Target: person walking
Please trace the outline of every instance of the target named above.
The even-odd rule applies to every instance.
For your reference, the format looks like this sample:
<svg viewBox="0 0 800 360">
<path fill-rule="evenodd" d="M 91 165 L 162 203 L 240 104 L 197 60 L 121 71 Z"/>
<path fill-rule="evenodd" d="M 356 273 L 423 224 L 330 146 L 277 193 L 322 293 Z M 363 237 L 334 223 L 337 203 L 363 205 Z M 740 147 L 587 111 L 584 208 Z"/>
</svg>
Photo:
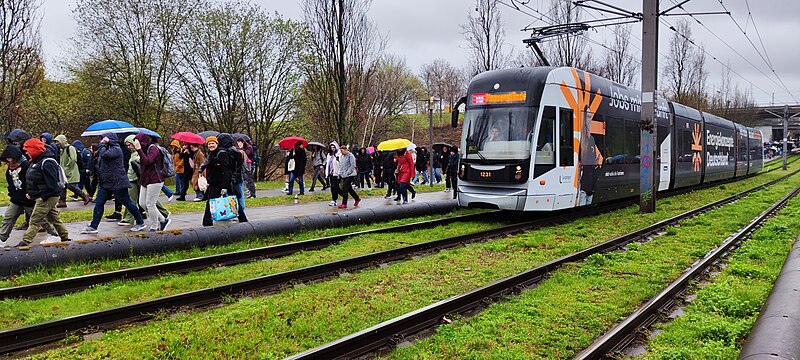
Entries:
<svg viewBox="0 0 800 360">
<path fill-rule="evenodd" d="M 178 199 L 183 195 L 185 201 L 185 194 L 183 180 L 183 175 L 185 171 L 184 159 L 180 156 L 182 151 L 182 147 L 180 141 L 176 140 L 172 140 L 170 143 L 170 152 L 172 156 L 175 170 L 175 174 L 174 178 L 175 184 L 175 189 L 174 194 L 177 194 Z"/>
<path fill-rule="evenodd" d="M 62 190 L 61 184 L 63 172 L 55 158 L 55 154 L 38 139 L 28 139 L 23 146 L 23 150 L 29 155 L 31 164 L 27 171 L 25 178 L 26 186 L 26 198 L 35 201 L 31 215 L 29 225 L 23 236 L 22 241 L 15 247 L 20 250 L 28 250 L 40 227 L 48 223 L 52 225 L 61 241 L 66 242 L 71 241 L 66 227 L 61 220 L 58 210 L 55 208 Z M 5 249 L 10 251 L 11 246 L 5 245 Z"/>
<path fill-rule="evenodd" d="M 246 160 L 246 156 L 243 150 L 242 150 L 236 145 L 232 135 L 225 133 L 221 133 L 218 137 L 219 143 L 219 147 L 223 150 L 227 151 L 230 155 L 231 161 L 230 165 L 231 169 L 233 191 L 235 191 L 231 194 L 237 196 L 237 203 L 240 222 L 247 222 L 245 211 L 244 180 L 244 164 Z"/>
<path fill-rule="evenodd" d="M 80 172 L 78 163 L 79 159 L 77 150 L 74 146 L 70 145 L 65 135 L 59 134 L 53 141 L 59 152 L 57 154 L 60 166 L 65 172 L 67 179 L 66 187 L 62 192 L 59 200 L 57 204 L 57 208 L 67 208 L 66 200 L 67 190 L 70 190 L 74 195 L 83 199 L 83 204 L 86 205 L 91 201 L 90 197 L 80 189 Z"/>
<path fill-rule="evenodd" d="M 288 156 L 288 161 L 287 168 L 289 171 L 289 182 L 287 195 L 292 195 L 293 193 L 294 183 L 297 182 L 299 186 L 299 195 L 304 195 L 304 181 L 303 179 L 305 168 L 307 164 L 307 157 L 302 141 L 297 141 Z"/>
<path fill-rule="evenodd" d="M 161 169 L 164 165 L 162 155 L 156 144 L 153 144 L 150 136 L 141 132 L 135 136 L 134 143 L 134 147 L 140 158 L 141 168 L 139 179 L 140 186 L 139 203 L 141 207 L 145 208 L 148 214 L 149 230 L 152 232 L 157 231 L 165 224 L 166 220 L 162 214 L 157 209 L 156 204 L 163 185 L 163 178 L 161 174 Z"/>
<path fill-rule="evenodd" d="M 414 184 L 418 181 L 420 175 L 424 176 L 423 177 L 423 183 L 421 184 L 426 184 L 430 181 L 427 170 L 429 164 L 430 156 L 426 148 L 421 146 L 417 151 L 417 155 L 415 161 L 415 167 L 416 171 L 414 177 Z"/>
<path fill-rule="evenodd" d="M 141 187 L 139 182 L 139 178 L 141 174 L 141 163 L 139 153 L 135 151 L 134 142 L 135 144 L 135 135 L 130 135 L 125 138 L 124 145 L 131 151 L 131 155 L 127 172 L 127 176 L 132 186 L 127 190 L 131 199 L 139 199 Z M 171 223 L 170 216 L 171 214 L 160 201 L 156 201 L 156 208 L 166 220 L 160 224 L 162 225 L 159 230 L 166 230 L 166 227 Z M 117 224 L 121 226 L 129 226 L 133 224 L 134 216 L 130 211 L 124 211 L 122 219 Z M 140 212 L 144 211 L 141 205 L 139 208 Z"/>
<path fill-rule="evenodd" d="M 77 151 L 79 159 L 77 163 L 80 174 L 79 188 L 85 191 L 90 198 L 93 197 L 93 192 L 90 192 L 91 186 L 91 182 L 92 152 L 79 140 L 73 140 L 72 145 Z"/>
<path fill-rule="evenodd" d="M 370 190 L 372 189 L 371 174 L 373 170 L 373 166 L 372 159 L 368 153 L 366 148 L 360 148 L 356 160 L 356 165 L 358 173 L 358 181 L 360 189 L 365 189 L 365 181 L 367 186 L 366 188 Z"/>
<path fill-rule="evenodd" d="M 449 166 L 450 164 L 450 160 L 451 156 L 449 147 L 445 146 L 440 157 L 440 162 L 445 175 L 445 192 L 451 191 L 451 187 L 453 180 L 451 174 L 451 170 Z M 451 169 L 454 171 L 456 169 Z"/>
<path fill-rule="evenodd" d="M 382 151 L 382 162 L 383 172 L 382 177 L 385 183 L 387 188 L 387 192 L 384 198 L 391 198 L 393 194 L 396 194 L 398 189 L 397 186 L 395 173 L 396 169 L 395 155 L 395 151 Z"/>
<path fill-rule="evenodd" d="M 25 214 L 25 220 L 24 229 L 26 230 L 36 201 L 27 197 L 27 186 L 26 175 L 30 164 L 23 154 L 22 150 L 17 146 L 8 144 L 0 156 L 7 166 L 6 173 L 6 178 L 8 186 L 8 194 L 10 201 L 3 216 L 2 225 L 0 225 L 0 247 L 5 247 L 7 241 L 16 221 L 21 215 Z M 49 243 L 61 241 L 59 236 L 51 224 L 46 222 L 44 226 L 50 237 L 42 243 Z"/>
<path fill-rule="evenodd" d="M 454 192 L 457 192 L 457 181 L 458 165 L 459 157 L 457 152 L 457 148 L 450 148 L 448 154 L 446 158 L 446 191 L 449 191 L 452 186 Z M 453 194 L 454 198 L 457 195 Z"/>
<path fill-rule="evenodd" d="M 209 152 L 205 162 L 199 169 L 201 173 L 205 174 L 208 184 L 205 194 L 206 204 L 202 224 L 204 226 L 213 226 L 213 221 L 211 216 L 209 200 L 220 197 L 223 192 L 230 195 L 235 196 L 235 190 L 233 184 L 232 163 L 235 161 L 229 151 L 221 148 L 216 136 L 211 136 L 206 139 L 206 144 L 208 148 Z M 239 213 L 239 222 L 246 222 L 247 220 L 243 213 Z"/>
<path fill-rule="evenodd" d="M 342 195 L 342 203 L 337 207 L 341 209 L 347 208 L 348 194 L 352 196 L 354 200 L 353 206 L 358 206 L 361 200 L 361 199 L 352 187 L 357 175 L 356 166 L 356 158 L 346 147 L 341 149 L 340 162 L 340 174 L 343 182 Z"/>
<path fill-rule="evenodd" d="M 341 192 L 340 183 L 340 159 L 341 153 L 339 145 L 336 141 L 332 141 L 329 145 L 328 150 L 328 154 L 325 165 L 325 173 L 328 180 L 328 184 L 331 192 L 332 201 L 327 205 L 332 206 L 337 206 L 338 197 Z"/>
<path fill-rule="evenodd" d="M 325 174 L 325 162 L 326 158 L 324 150 L 321 146 L 316 146 L 312 152 L 312 164 L 313 168 L 312 183 L 309 192 L 314 192 L 317 180 L 319 180 L 322 185 L 322 192 L 328 188 L 328 184 L 325 179 L 324 172 Z"/>
<path fill-rule="evenodd" d="M 404 205 L 408 202 L 408 193 L 413 176 L 415 173 L 414 162 L 412 156 L 405 148 L 402 148 L 397 150 L 395 157 L 397 169 L 397 183 L 398 189 L 397 196 L 394 200 L 398 202 L 402 199 Z M 412 200 L 415 196 L 415 193 L 412 187 Z"/>
<path fill-rule="evenodd" d="M 49 149 L 50 149 L 55 159 L 58 161 L 59 148 L 54 144 L 54 142 L 53 135 L 47 132 L 44 132 L 40 137 L 40 141 Z"/>
<path fill-rule="evenodd" d="M 81 230 L 81 234 L 98 234 L 98 227 L 103 214 L 105 202 L 113 195 L 116 201 L 125 207 L 135 217 L 135 224 L 130 231 L 140 231 L 146 228 L 139 208 L 130 198 L 128 190 L 131 185 L 125 170 L 123 152 L 118 142 L 116 134 L 109 132 L 104 134 L 98 148 L 98 160 L 97 168 L 98 184 L 92 220 L 88 226 Z M 121 221 L 121 214 L 115 221 Z"/>
<path fill-rule="evenodd" d="M 243 137 L 239 137 L 236 141 L 238 148 L 245 153 L 246 159 L 244 166 L 245 167 L 244 178 L 246 188 L 248 193 L 246 198 L 256 198 L 256 188 L 254 175 L 255 173 L 255 156 L 256 156 L 254 148 L 247 139 Z"/>
<path fill-rule="evenodd" d="M 383 188 L 384 186 L 383 175 L 382 177 L 383 166 L 382 159 L 379 151 L 376 150 L 370 155 L 372 160 L 373 167 L 374 183 L 376 188 Z M 374 145 L 371 148 L 375 149 Z"/>
<path fill-rule="evenodd" d="M 442 179 L 442 166 L 441 159 L 442 157 L 440 152 L 435 151 L 430 155 L 433 159 L 433 179 L 430 180 L 433 181 L 437 184 L 441 183 Z"/>
</svg>

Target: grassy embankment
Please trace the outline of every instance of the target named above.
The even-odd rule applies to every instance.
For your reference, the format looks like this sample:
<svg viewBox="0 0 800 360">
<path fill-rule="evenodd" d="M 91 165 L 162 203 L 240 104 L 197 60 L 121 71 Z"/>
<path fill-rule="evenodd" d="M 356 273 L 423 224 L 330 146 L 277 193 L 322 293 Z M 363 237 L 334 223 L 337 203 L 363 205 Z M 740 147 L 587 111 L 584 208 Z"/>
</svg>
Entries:
<svg viewBox="0 0 800 360">
<path fill-rule="evenodd" d="M 76 357 L 99 358 L 108 353 L 120 358 L 156 357 L 205 358 L 217 356 L 259 358 L 279 358 L 321 344 L 407 312 L 644 226 L 784 174 L 780 171 L 735 183 L 660 200 L 657 213 L 639 215 L 637 206 L 485 243 L 475 244 L 396 264 L 386 268 L 370 270 L 307 286 L 296 287 L 275 295 L 256 298 L 231 299 L 230 304 L 221 308 L 152 321 L 145 325 L 107 332 L 102 338 L 49 352 L 41 356 L 53 358 Z M 536 288 L 491 307 L 477 317 L 440 328 L 435 336 L 392 356 L 450 358 L 569 357 L 587 345 L 616 321 L 625 316 L 677 276 L 690 264 L 800 182 L 795 178 L 683 223 L 663 236 L 642 245 L 631 245 L 628 252 L 594 256 L 589 261 L 564 267 Z M 303 256 L 327 257 L 350 248 L 369 251 L 361 239 L 354 239 L 339 246 L 271 261 L 290 263 Z M 438 235 L 441 230 L 426 230 L 396 239 L 407 242 Z"/>
</svg>

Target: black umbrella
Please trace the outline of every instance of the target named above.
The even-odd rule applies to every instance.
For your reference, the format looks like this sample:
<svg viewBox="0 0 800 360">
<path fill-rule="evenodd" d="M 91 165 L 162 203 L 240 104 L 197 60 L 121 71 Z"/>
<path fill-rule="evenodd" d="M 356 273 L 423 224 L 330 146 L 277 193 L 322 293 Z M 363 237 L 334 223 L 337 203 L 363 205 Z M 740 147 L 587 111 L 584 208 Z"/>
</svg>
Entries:
<svg viewBox="0 0 800 360">
<path fill-rule="evenodd" d="M 251 143 L 251 139 L 248 135 L 240 133 L 236 133 L 232 134 L 232 136 L 235 140 L 244 139 L 247 143 Z"/>
<path fill-rule="evenodd" d="M 448 147 L 448 149 L 456 148 L 457 147 L 453 145 L 445 142 L 437 142 L 432 145 L 432 149 L 437 152 L 441 153 L 442 152 L 444 147 Z"/>
<path fill-rule="evenodd" d="M 209 137 L 210 136 L 218 136 L 220 133 L 216 131 L 204 131 L 197 134 L 199 135 L 205 139 Z"/>
<path fill-rule="evenodd" d="M 312 148 L 318 147 L 323 150 L 326 146 L 324 144 L 317 142 L 313 142 L 313 141 L 308 143 L 307 148 L 308 148 L 313 151 L 315 150 Z"/>
<path fill-rule="evenodd" d="M 30 134 L 24 130 L 20 129 L 12 129 L 6 136 L 7 140 L 10 142 L 15 142 L 21 144 L 22 144 L 27 140 L 31 138 Z"/>
</svg>

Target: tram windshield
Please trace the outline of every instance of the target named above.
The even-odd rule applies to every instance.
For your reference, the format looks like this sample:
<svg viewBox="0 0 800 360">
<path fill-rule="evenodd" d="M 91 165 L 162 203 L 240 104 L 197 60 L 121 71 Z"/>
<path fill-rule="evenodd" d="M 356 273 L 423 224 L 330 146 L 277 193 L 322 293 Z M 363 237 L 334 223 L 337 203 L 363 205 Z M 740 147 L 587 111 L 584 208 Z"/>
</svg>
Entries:
<svg viewBox="0 0 800 360">
<path fill-rule="evenodd" d="M 465 114 L 463 140 L 466 146 L 464 153 L 464 158 L 484 161 L 493 160 L 518 160 L 530 158 L 531 153 L 531 143 L 534 117 L 529 115 L 538 113 L 537 108 L 525 107 L 498 107 L 490 108 L 480 108 L 468 109 Z"/>
</svg>

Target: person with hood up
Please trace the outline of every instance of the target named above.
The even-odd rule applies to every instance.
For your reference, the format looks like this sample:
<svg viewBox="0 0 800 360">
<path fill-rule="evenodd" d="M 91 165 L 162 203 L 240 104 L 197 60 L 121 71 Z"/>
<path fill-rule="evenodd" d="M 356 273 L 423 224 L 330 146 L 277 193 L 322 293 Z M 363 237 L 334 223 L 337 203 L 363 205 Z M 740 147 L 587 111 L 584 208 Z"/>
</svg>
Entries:
<svg viewBox="0 0 800 360">
<path fill-rule="evenodd" d="M 62 191 L 60 199 L 57 205 L 58 209 L 67 207 L 66 200 L 67 189 L 71 191 L 73 195 L 82 198 L 85 206 L 91 201 L 91 197 L 82 191 L 78 185 L 80 184 L 80 172 L 78 163 L 80 160 L 77 149 L 69 143 L 65 135 L 61 134 L 54 139 L 55 144 L 58 149 L 58 160 L 67 177 L 66 188 Z"/>
<path fill-rule="evenodd" d="M 415 173 L 414 162 L 412 157 L 405 147 L 397 150 L 395 157 L 395 160 L 397 168 L 397 174 L 398 196 L 393 200 L 399 202 L 402 196 L 403 204 L 408 203 L 408 196 L 407 192 L 411 189 L 412 195 L 412 200 L 416 194 L 411 187 L 411 180 Z"/>
<path fill-rule="evenodd" d="M 367 148 L 366 147 L 358 149 L 358 154 L 356 158 L 357 171 L 358 173 L 357 178 L 360 189 L 365 189 L 365 180 L 368 189 L 372 190 L 372 183 L 371 174 L 373 169 L 373 165 L 371 156 L 367 152 Z"/>
<path fill-rule="evenodd" d="M 76 149 L 79 156 L 78 165 L 80 176 L 80 180 L 79 187 L 86 192 L 89 197 L 93 197 L 93 192 L 89 191 L 91 188 L 92 153 L 90 149 L 85 146 L 80 140 L 74 140 L 71 145 Z"/>
<path fill-rule="evenodd" d="M 384 198 L 389 199 L 393 193 L 397 195 L 398 189 L 395 173 L 396 168 L 395 159 L 395 151 L 382 151 L 382 157 L 381 159 L 383 167 L 383 172 L 382 176 L 383 180 L 387 187 L 387 192 Z"/>
<path fill-rule="evenodd" d="M 324 150 L 321 146 L 316 146 L 312 152 L 312 164 L 313 168 L 312 183 L 309 191 L 314 193 L 317 180 L 319 180 L 322 185 L 322 192 L 328 188 L 328 184 L 325 179 L 324 172 L 326 157 Z"/>
<path fill-rule="evenodd" d="M 168 225 L 168 221 L 157 209 L 156 203 L 164 183 L 161 173 L 161 170 L 164 165 L 162 155 L 157 145 L 153 143 L 150 136 L 142 132 L 135 136 L 134 143 L 134 147 L 140 158 L 141 169 L 139 179 L 140 186 L 139 205 L 145 209 L 149 215 L 148 219 L 149 223 L 149 230 L 153 232 L 165 227 Z"/>
<path fill-rule="evenodd" d="M 236 161 L 233 157 L 237 154 L 232 154 L 227 150 L 222 148 L 218 139 L 214 136 L 210 136 L 205 140 L 209 151 L 204 164 L 202 164 L 199 170 L 204 173 L 208 183 L 208 187 L 205 193 L 206 205 L 203 220 L 203 226 L 213 226 L 213 222 L 210 211 L 209 199 L 220 197 L 223 192 L 235 196 L 236 192 L 233 182 L 233 165 Z M 239 212 L 239 222 L 246 222 L 247 219 L 243 212 Z M 231 135 L 225 134 L 223 142 L 227 142 L 227 138 Z"/>
<path fill-rule="evenodd" d="M 337 206 L 338 197 L 341 192 L 339 184 L 340 182 L 340 162 L 339 158 L 341 154 L 339 145 L 336 141 L 332 141 L 329 145 L 328 152 L 325 163 L 325 173 L 328 180 L 328 184 L 331 192 L 332 201 L 327 205 L 332 206 Z"/>
<path fill-rule="evenodd" d="M 414 176 L 414 184 L 418 181 L 420 175 L 422 175 L 424 180 L 422 184 L 426 184 L 430 181 L 427 170 L 429 165 L 430 155 L 425 147 L 420 147 L 417 152 L 417 156 L 415 160 L 415 164 L 416 172 Z"/>
<path fill-rule="evenodd" d="M 383 188 L 384 181 L 382 176 L 383 168 L 382 158 L 379 151 L 375 151 L 369 156 L 371 156 L 373 167 L 374 182 L 376 188 Z M 374 149 L 377 147 L 373 146 L 371 147 Z"/>
<path fill-rule="evenodd" d="M 62 171 L 58 163 L 55 159 L 55 154 L 38 139 L 28 139 L 23 146 L 23 150 L 29 155 L 31 164 L 25 176 L 26 190 L 26 199 L 35 200 L 28 228 L 24 234 L 22 240 L 16 247 L 20 250 L 28 250 L 40 227 L 48 223 L 52 225 L 61 241 L 70 242 L 68 231 L 60 219 L 59 212 L 55 207 L 58 201 L 62 189 L 59 183 L 62 176 Z M 10 250 L 10 246 L 6 245 L 5 249 Z"/>
<path fill-rule="evenodd" d="M 47 132 L 43 133 L 42 133 L 40 137 L 40 141 L 49 149 L 50 149 L 57 161 L 58 159 L 57 157 L 59 153 L 58 148 L 53 142 L 53 135 Z"/>
<path fill-rule="evenodd" d="M 340 174 L 343 183 L 342 194 L 342 203 L 337 207 L 341 209 L 347 208 L 348 194 L 350 194 L 353 198 L 355 200 L 353 206 L 358 206 L 361 200 L 361 199 L 353 188 L 353 183 L 355 182 L 357 174 L 356 165 L 356 157 L 346 148 L 342 148 L 340 158 L 339 156 L 340 164 Z"/>
<path fill-rule="evenodd" d="M 128 191 L 131 185 L 126 174 L 124 163 L 124 156 L 116 134 L 109 132 L 104 134 L 98 146 L 98 157 L 97 170 L 98 184 L 93 216 L 89 225 L 80 232 L 84 234 L 98 234 L 98 227 L 103 214 L 105 202 L 112 196 L 134 216 L 136 222 L 130 231 L 140 231 L 147 228 L 138 207 L 130 198 Z"/>
<path fill-rule="evenodd" d="M 4 150 L 0 156 L 2 160 L 7 166 L 6 177 L 10 202 L 5 212 L 0 229 L 0 247 L 4 247 L 17 220 L 24 213 L 27 219 L 23 229 L 27 229 L 29 219 L 36 201 L 26 196 L 26 182 L 25 178 L 30 165 L 20 148 L 14 145 L 8 145 Z M 45 223 L 45 229 L 51 236 L 43 243 L 51 243 L 61 241 L 57 233 L 50 223 Z"/>
<path fill-rule="evenodd" d="M 128 135 L 123 142 L 131 153 L 127 174 L 128 178 L 131 183 L 131 186 L 128 191 L 129 195 L 131 199 L 138 199 L 140 196 L 140 190 L 139 177 L 141 173 L 141 164 L 139 154 L 134 149 L 135 135 Z M 156 201 L 156 207 L 160 213 L 165 219 L 161 224 L 160 230 L 163 231 L 172 222 L 169 218 L 171 214 L 163 205 L 160 201 Z M 125 210 L 122 220 L 118 222 L 118 225 L 123 226 L 129 226 L 133 224 L 134 216 L 129 212 Z M 142 210 L 141 205 L 140 207 L 140 213 Z"/>
<path fill-rule="evenodd" d="M 246 198 L 256 198 L 256 187 L 254 179 L 254 175 L 256 168 L 254 160 L 256 155 L 253 146 L 243 137 L 238 137 L 236 140 L 237 147 L 246 154 L 246 158 L 243 169 L 245 169 L 244 176 L 245 185 L 249 194 L 247 194 Z"/>
<path fill-rule="evenodd" d="M 232 184 L 234 188 L 234 194 L 237 198 L 237 202 L 240 222 L 246 222 L 245 207 L 244 184 L 244 178 L 246 155 L 236 144 L 231 134 L 225 133 L 221 133 L 218 137 L 219 143 L 219 147 L 229 153 L 231 157 L 231 164 Z"/>
<path fill-rule="evenodd" d="M 175 182 L 175 189 L 174 193 L 179 195 L 177 197 L 185 196 L 185 191 L 183 191 L 183 175 L 185 171 L 184 160 L 181 156 L 182 148 L 180 141 L 176 140 L 172 140 L 170 144 L 170 152 L 172 155 L 175 170 L 175 174 L 174 178 Z"/>
<path fill-rule="evenodd" d="M 299 186 L 299 195 L 304 195 L 304 191 L 305 191 L 303 178 L 305 169 L 307 164 L 307 155 L 301 141 L 297 141 L 294 146 L 294 148 L 290 151 L 288 156 L 289 182 L 287 195 L 293 195 L 294 183 L 297 182 Z"/>
</svg>

